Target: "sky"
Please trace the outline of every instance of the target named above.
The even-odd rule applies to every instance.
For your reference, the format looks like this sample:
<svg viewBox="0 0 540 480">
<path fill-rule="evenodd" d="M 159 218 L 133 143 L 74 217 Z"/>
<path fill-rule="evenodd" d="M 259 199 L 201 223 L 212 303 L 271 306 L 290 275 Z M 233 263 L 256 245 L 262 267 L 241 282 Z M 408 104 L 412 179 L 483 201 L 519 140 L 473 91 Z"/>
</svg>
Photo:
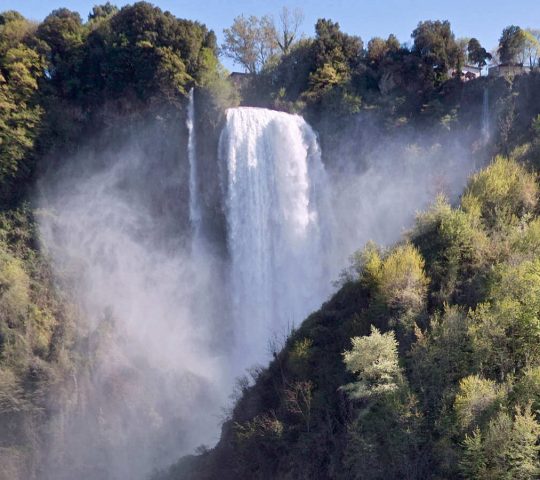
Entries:
<svg viewBox="0 0 540 480">
<path fill-rule="evenodd" d="M 523 27 L 540 28 L 540 0 L 355 0 L 292 0 L 288 1 L 234 0 L 153 0 L 154 4 L 173 13 L 177 17 L 200 21 L 216 32 L 219 42 L 223 39 L 222 31 L 231 25 L 235 16 L 273 14 L 276 18 L 282 6 L 302 9 L 304 13 L 303 32 L 308 36 L 314 35 L 314 24 L 318 18 L 329 18 L 339 23 L 343 31 L 350 34 L 359 35 L 366 43 L 373 36 L 387 37 L 391 33 L 395 34 L 401 42 L 409 42 L 411 33 L 420 20 L 449 20 L 456 37 L 477 37 L 488 51 L 496 46 L 503 27 L 513 24 Z M 55 8 L 65 7 L 78 11 L 85 20 L 93 5 L 106 3 L 106 0 L 0 0 L 0 11 L 14 9 L 31 19 L 41 20 Z M 223 59 L 226 66 L 232 70 L 238 69 L 228 59 Z M 119 0 L 110 2 L 120 6 L 131 3 Z"/>
</svg>

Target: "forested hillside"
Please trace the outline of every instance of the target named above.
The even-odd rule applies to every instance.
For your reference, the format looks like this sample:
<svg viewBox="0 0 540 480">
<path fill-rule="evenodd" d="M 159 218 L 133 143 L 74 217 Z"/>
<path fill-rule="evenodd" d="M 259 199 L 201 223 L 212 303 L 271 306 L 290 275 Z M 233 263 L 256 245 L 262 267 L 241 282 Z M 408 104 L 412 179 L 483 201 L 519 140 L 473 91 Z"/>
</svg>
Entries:
<svg viewBox="0 0 540 480">
<path fill-rule="evenodd" d="M 418 214 L 415 224 L 399 243 L 391 247 L 370 243 L 353 255 L 350 268 L 343 272 L 337 293 L 280 344 L 273 344 L 273 360 L 268 368 L 256 367 L 238 382 L 235 405 L 223 427 L 221 439 L 215 449 L 202 448 L 198 455 L 185 457 L 169 470 L 156 475 L 155 479 L 259 478 L 263 479 L 340 478 L 376 479 L 463 478 L 471 479 L 536 478 L 540 472 L 538 398 L 535 376 L 540 364 L 536 354 L 540 324 L 535 289 L 538 280 L 534 239 L 538 219 L 539 77 L 537 72 L 512 78 L 481 78 L 468 82 L 447 76 L 448 69 L 465 61 L 446 22 L 424 22 L 413 33 L 413 49 L 400 46 L 393 38 L 372 40 L 365 51 L 360 39 L 340 32 L 337 24 L 321 19 L 316 26 L 316 38 L 302 41 L 274 61 L 268 61 L 243 89 L 244 97 L 257 105 L 302 112 L 319 130 L 327 164 L 332 165 L 352 147 L 346 136 L 357 135 L 365 141 L 352 145 L 366 156 L 377 142 L 404 134 L 421 146 L 427 132 L 431 142 L 450 146 L 458 133 L 480 164 L 489 164 L 471 177 L 458 203 L 452 205 L 441 195 L 427 211 Z M 490 140 L 478 137 L 482 98 L 488 89 L 494 125 Z M 365 119 L 373 123 L 364 137 Z M 488 60 L 485 50 L 478 63 Z"/>
<path fill-rule="evenodd" d="M 255 368 L 238 382 L 234 406 L 223 425 L 221 441 L 154 475 L 156 479 L 375 479 L 404 478 L 531 479 L 540 476 L 540 232 L 538 171 L 540 167 L 540 75 L 535 57 L 530 73 L 513 76 L 489 76 L 467 81 L 459 73 L 466 63 L 484 67 L 491 57 L 476 39 L 456 39 L 447 21 L 421 21 L 407 44 L 393 36 L 363 41 L 359 35 L 344 33 L 333 20 L 319 19 L 312 38 L 297 36 L 298 20 L 285 11 L 285 23 L 269 26 L 267 19 L 239 18 L 226 34 L 226 44 L 218 47 L 215 34 L 198 21 L 180 19 L 144 1 L 120 9 L 109 3 L 94 8 L 86 20 L 66 8 L 55 10 L 38 24 L 11 10 L 0 14 L 0 480 L 51 479 L 51 467 L 64 453 L 48 450 L 57 441 L 65 407 L 84 402 L 84 384 L 103 360 L 101 345 L 123 340 L 112 332 L 114 321 L 106 319 L 96 327 L 89 327 L 71 284 L 79 272 L 54 272 L 37 227 L 40 216 L 55 216 L 55 211 L 38 208 L 43 178 L 53 178 L 56 171 L 99 171 L 110 157 L 100 155 L 134 139 L 146 156 L 143 181 L 158 183 L 178 170 L 182 180 L 177 203 L 171 206 L 150 193 L 144 206 L 166 231 L 173 230 L 182 245 L 189 235 L 186 108 L 190 89 L 196 92 L 198 148 L 205 170 L 216 171 L 216 155 L 225 109 L 236 105 L 259 106 L 303 115 L 318 133 L 325 165 L 330 174 L 345 170 L 361 174 L 385 144 L 407 145 L 407 155 L 441 159 L 466 151 L 482 169 L 472 176 L 458 202 L 445 197 L 445 177 L 432 190 L 441 194 L 395 246 L 362 244 L 336 286 L 336 294 L 273 348 L 270 366 Z M 502 32 L 498 53 L 502 62 L 520 62 L 539 45 L 533 32 L 512 25 Z M 216 249 L 225 251 L 223 212 L 215 197 L 220 187 L 211 181 L 201 186 L 209 223 L 204 226 Z M 104 462 L 74 466 L 61 478 L 108 478 Z M 220 53 L 232 56 L 249 72 L 233 81 L 218 59 Z M 237 48 L 246 31 L 257 39 L 250 49 Z M 121 380 L 137 378 L 135 365 Z M 87 166 L 82 152 L 99 160 Z M 138 422 L 153 422 L 153 411 Z M 481 124 L 487 110 L 490 127 Z M 99 411 L 104 424 L 111 418 Z"/>
<path fill-rule="evenodd" d="M 239 397 L 217 447 L 196 457 L 187 457 L 160 478 L 372 478 L 536 478 L 539 470 L 538 441 L 540 426 L 537 415 L 539 358 L 538 257 L 537 176 L 513 160 L 497 157 L 492 164 L 471 178 L 459 204 L 452 208 L 442 196 L 428 211 L 419 214 L 414 227 L 399 244 L 387 249 L 371 243 L 354 255 L 350 269 L 344 273 L 339 291 L 290 335 L 281 351 L 276 350 L 270 368 L 251 371 L 251 378 L 239 383 Z"/>
</svg>

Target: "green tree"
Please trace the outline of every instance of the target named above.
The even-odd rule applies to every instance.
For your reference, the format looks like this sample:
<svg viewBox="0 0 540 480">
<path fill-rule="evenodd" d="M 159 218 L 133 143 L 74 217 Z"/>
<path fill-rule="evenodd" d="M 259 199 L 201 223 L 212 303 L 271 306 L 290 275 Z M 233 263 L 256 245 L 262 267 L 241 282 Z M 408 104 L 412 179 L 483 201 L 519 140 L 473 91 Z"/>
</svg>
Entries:
<svg viewBox="0 0 540 480">
<path fill-rule="evenodd" d="M 431 282 L 431 300 L 440 305 L 449 302 L 458 300 L 473 303 L 478 294 L 474 287 L 475 273 L 485 261 L 485 253 L 489 244 L 487 236 L 479 226 L 476 218 L 461 209 L 453 209 L 444 197 L 439 197 L 433 206 L 423 213 L 418 215 L 411 237 L 412 242 L 417 246 L 426 262 L 426 266 Z"/>
<path fill-rule="evenodd" d="M 454 408 L 456 415 L 459 428 L 465 431 L 470 431 L 484 423 L 500 405 L 503 398 L 503 392 L 494 381 L 482 378 L 476 375 L 472 375 L 462 379 L 459 384 L 459 388 L 454 401 Z"/>
<path fill-rule="evenodd" d="M 388 51 L 388 47 L 387 42 L 383 39 L 379 37 L 374 37 L 369 40 L 367 48 L 367 57 L 369 61 L 374 62 L 380 62 L 384 58 Z"/>
<path fill-rule="evenodd" d="M 468 334 L 468 316 L 458 306 L 446 306 L 442 314 L 434 314 L 430 320 L 430 327 L 424 332 L 417 331 L 417 339 L 411 350 L 409 367 L 411 372 L 410 377 L 411 384 L 422 392 L 420 399 L 424 405 L 423 409 L 431 419 L 435 420 L 443 409 L 451 410 L 450 405 L 454 398 L 456 385 L 464 378 L 471 374 L 474 370 L 471 339 Z"/>
<path fill-rule="evenodd" d="M 382 263 L 379 275 L 377 290 L 379 298 L 387 305 L 391 308 L 403 313 L 408 313 L 415 314 L 421 311 L 424 306 L 427 293 L 428 280 L 425 275 L 424 270 L 424 261 L 418 250 L 412 244 L 409 243 L 399 246 L 392 250 Z"/>
<path fill-rule="evenodd" d="M 348 425 L 347 443 L 344 452 L 344 462 L 347 467 L 347 478 L 359 479 L 402 478 L 423 478 L 426 473 L 425 469 L 429 461 L 423 457 L 423 450 L 421 429 L 422 417 L 419 413 L 416 398 L 410 390 L 399 363 L 397 342 L 394 332 L 390 331 L 382 334 L 372 325 L 370 336 L 351 338 L 353 348 L 343 353 L 344 362 L 348 371 L 356 375 L 357 380 L 342 387 L 352 399 L 364 400 L 353 419 Z"/>
<path fill-rule="evenodd" d="M 312 61 L 308 89 L 303 92 L 303 97 L 310 107 L 327 112 L 335 116 L 357 113 L 360 107 L 361 99 L 351 87 L 351 75 L 359 64 L 362 52 L 362 39 L 341 32 L 339 24 L 326 19 L 319 19 L 315 27 L 316 36 L 311 45 L 311 52 Z"/>
<path fill-rule="evenodd" d="M 533 410 L 537 415 L 540 410 L 540 365 L 536 365 L 527 368 L 523 371 L 521 376 L 516 380 L 511 389 L 510 396 L 511 402 L 515 405 L 528 405 L 530 404 Z"/>
<path fill-rule="evenodd" d="M 332 65 L 337 70 L 341 69 L 336 65 L 342 65 L 345 70 L 349 71 L 357 65 L 361 56 L 363 45 L 361 38 L 343 33 L 340 29 L 339 23 L 326 19 L 319 19 L 315 26 L 316 35 L 313 46 L 314 53 L 316 64 L 321 67 L 326 64 Z"/>
<path fill-rule="evenodd" d="M 42 79 L 45 66 L 44 58 L 35 50 L 29 46 L 32 42 L 34 27 L 20 15 L 13 12 L 6 12 L 0 16 L 0 191 L 4 197 L 11 190 L 10 186 L 18 178 L 28 175 L 31 168 L 31 156 L 41 123 L 43 111 L 38 98 L 39 81 Z"/>
<path fill-rule="evenodd" d="M 108 16 L 106 21 L 102 21 L 89 35 L 85 45 L 82 64 L 76 76 L 84 87 L 81 91 L 88 92 L 88 105 L 93 106 L 102 103 L 103 97 L 115 99 L 135 94 L 141 101 L 179 102 L 193 84 L 202 82 L 202 75 L 208 80 L 209 68 L 217 68 L 217 62 L 212 59 L 216 54 L 215 35 L 199 23 L 175 18 L 173 15 L 145 2 L 138 2 L 133 5 L 125 6 L 118 12 Z"/>
<path fill-rule="evenodd" d="M 463 60 L 461 50 L 457 44 L 449 22 L 447 21 L 421 21 L 411 35 L 414 41 L 413 52 L 419 56 L 427 65 L 433 69 L 437 80 L 442 80 L 446 77 L 450 69 L 458 67 L 463 64 Z"/>
<path fill-rule="evenodd" d="M 47 75 L 59 95 L 68 98 L 75 98 L 82 83 L 76 74 L 81 64 L 81 49 L 87 33 L 80 16 L 77 12 L 63 8 L 52 11 L 38 27 L 36 34 L 40 42 L 41 51 L 46 57 L 48 62 L 47 69 Z"/>
<path fill-rule="evenodd" d="M 484 455 L 488 462 L 488 474 L 486 478 L 529 480 L 536 479 L 540 471 L 538 438 L 540 434 L 540 426 L 534 417 L 529 407 L 521 408 L 517 406 L 513 417 L 503 410 L 489 423 L 484 442 Z"/>
<path fill-rule="evenodd" d="M 483 371 L 502 380 L 540 362 L 540 261 L 536 259 L 532 261 L 525 261 L 518 265 L 504 264 L 495 269 L 489 280 L 490 288 L 485 302 L 477 306 L 470 314 L 472 322 L 469 330 L 480 365 Z"/>
<path fill-rule="evenodd" d="M 487 65 L 487 61 L 492 60 L 492 55 L 483 48 L 480 43 L 475 37 L 469 40 L 467 47 L 468 59 L 473 65 L 477 65 L 480 69 Z"/>
<path fill-rule="evenodd" d="M 509 64 L 517 62 L 520 54 L 524 49 L 526 40 L 526 36 L 523 30 L 519 26 L 511 25 L 504 29 L 500 38 L 499 41 L 498 53 L 502 64 Z"/>
<path fill-rule="evenodd" d="M 487 477 L 487 461 L 483 449 L 482 434 L 480 430 L 477 426 L 471 434 L 472 435 L 466 434 L 463 443 L 463 451 L 460 463 L 460 468 L 465 479 L 472 480 L 485 480 Z"/>
<path fill-rule="evenodd" d="M 88 21 L 95 21 L 100 19 L 104 19 L 118 12 L 118 8 L 114 5 L 109 2 L 102 5 L 97 5 L 93 7 L 92 12 L 88 16 Z"/>
</svg>

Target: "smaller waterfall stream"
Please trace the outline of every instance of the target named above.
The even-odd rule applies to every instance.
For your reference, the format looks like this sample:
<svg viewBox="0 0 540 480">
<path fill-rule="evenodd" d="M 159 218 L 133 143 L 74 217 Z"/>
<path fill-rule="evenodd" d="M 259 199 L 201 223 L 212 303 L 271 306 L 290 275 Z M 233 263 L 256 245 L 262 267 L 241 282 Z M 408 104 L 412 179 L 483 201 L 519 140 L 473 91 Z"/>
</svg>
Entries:
<svg viewBox="0 0 540 480">
<path fill-rule="evenodd" d="M 194 245 L 198 241 L 200 232 L 201 216 L 198 185 L 198 178 L 196 148 L 195 125 L 195 116 L 194 89 L 192 88 L 189 93 L 189 98 L 186 123 L 188 131 L 188 146 L 189 176 L 189 216 L 190 222 L 193 232 L 193 241 Z"/>
</svg>

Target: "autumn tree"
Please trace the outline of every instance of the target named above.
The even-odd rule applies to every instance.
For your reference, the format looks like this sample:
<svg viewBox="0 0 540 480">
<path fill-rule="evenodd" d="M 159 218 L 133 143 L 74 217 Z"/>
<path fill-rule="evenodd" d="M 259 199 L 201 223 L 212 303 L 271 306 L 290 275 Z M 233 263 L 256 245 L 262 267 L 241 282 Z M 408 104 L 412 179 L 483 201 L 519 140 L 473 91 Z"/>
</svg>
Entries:
<svg viewBox="0 0 540 480">
<path fill-rule="evenodd" d="M 524 36 L 523 49 L 520 53 L 519 58 L 520 63 L 524 64 L 528 64 L 530 68 L 534 68 L 537 64 L 540 53 L 540 30 L 526 29 L 524 32 Z"/>
</svg>

